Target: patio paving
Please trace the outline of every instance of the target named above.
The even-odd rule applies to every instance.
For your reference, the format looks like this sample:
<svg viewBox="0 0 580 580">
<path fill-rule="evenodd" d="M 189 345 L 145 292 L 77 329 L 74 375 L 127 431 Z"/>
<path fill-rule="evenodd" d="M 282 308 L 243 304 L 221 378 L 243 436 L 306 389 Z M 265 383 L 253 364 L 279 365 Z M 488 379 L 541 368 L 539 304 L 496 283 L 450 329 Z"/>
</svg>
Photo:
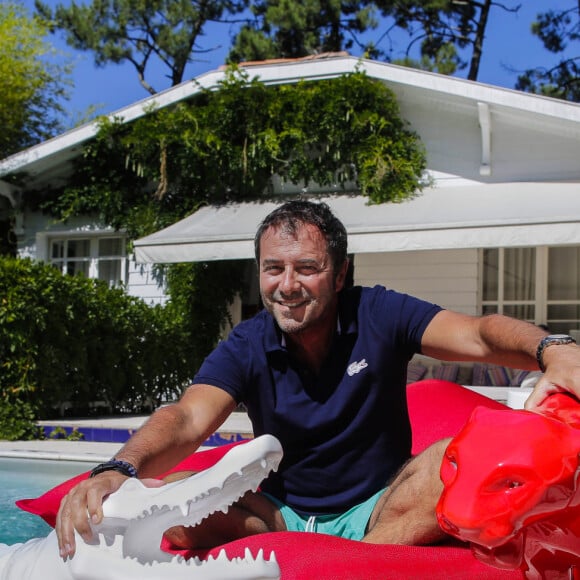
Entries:
<svg viewBox="0 0 580 580">
<path fill-rule="evenodd" d="M 97 463 L 108 460 L 117 452 L 132 433 L 139 429 L 148 417 L 144 416 L 130 416 L 126 417 L 84 419 L 65 419 L 38 422 L 48 434 L 56 427 L 62 427 L 69 433 L 74 427 L 85 435 L 84 440 L 74 441 L 63 439 L 51 439 L 27 441 L 0 441 L 0 457 L 11 457 L 45 459 L 51 459 Z M 206 441 L 200 450 L 252 437 L 252 428 L 246 413 L 236 412 L 229 417 L 215 434 Z"/>
</svg>

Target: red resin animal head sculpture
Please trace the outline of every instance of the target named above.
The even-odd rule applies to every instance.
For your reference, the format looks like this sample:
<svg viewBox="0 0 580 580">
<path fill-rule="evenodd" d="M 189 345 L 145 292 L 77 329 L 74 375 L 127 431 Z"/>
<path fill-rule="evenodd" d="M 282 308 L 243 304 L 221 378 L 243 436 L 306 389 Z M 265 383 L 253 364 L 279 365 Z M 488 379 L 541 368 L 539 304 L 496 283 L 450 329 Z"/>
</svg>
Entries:
<svg viewBox="0 0 580 580">
<path fill-rule="evenodd" d="M 466 425 L 448 446 L 441 468 L 444 491 L 436 508 L 440 525 L 447 533 L 470 543 L 475 554 L 479 559 L 498 568 L 523 570 L 526 578 L 580 578 L 580 469 L 579 464 L 580 442 L 580 401 L 563 394 L 555 394 L 545 401 L 538 412 L 476 408 Z"/>
</svg>

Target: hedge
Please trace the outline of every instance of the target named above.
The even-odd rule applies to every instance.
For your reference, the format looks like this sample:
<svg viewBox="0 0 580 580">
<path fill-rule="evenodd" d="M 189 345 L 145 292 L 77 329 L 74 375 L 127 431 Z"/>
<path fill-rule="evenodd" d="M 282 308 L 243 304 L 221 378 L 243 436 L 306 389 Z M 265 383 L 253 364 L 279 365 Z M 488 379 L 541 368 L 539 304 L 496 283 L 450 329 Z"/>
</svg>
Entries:
<svg viewBox="0 0 580 580">
<path fill-rule="evenodd" d="M 64 401 L 72 407 L 72 413 L 87 413 L 95 401 L 104 402 L 114 413 L 147 411 L 178 396 L 191 377 L 193 356 L 190 333 L 183 322 L 183 317 L 176 314 L 171 304 L 150 306 L 138 298 L 129 296 L 122 288 L 110 288 L 106 283 L 81 276 L 65 276 L 51 266 L 26 259 L 0 258 L 0 439 L 32 438 L 36 435 L 35 420 L 57 415 Z"/>
</svg>

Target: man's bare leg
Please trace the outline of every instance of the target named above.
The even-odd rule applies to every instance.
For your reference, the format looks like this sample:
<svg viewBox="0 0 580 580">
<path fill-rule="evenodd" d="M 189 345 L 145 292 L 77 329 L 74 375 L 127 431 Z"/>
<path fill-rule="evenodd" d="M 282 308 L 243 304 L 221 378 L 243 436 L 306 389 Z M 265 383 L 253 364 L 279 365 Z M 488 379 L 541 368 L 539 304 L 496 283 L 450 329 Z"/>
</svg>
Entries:
<svg viewBox="0 0 580 580">
<path fill-rule="evenodd" d="M 286 526 L 280 511 L 268 498 L 258 493 L 248 492 L 228 509 L 228 513 L 218 512 L 211 515 L 195 527 L 176 526 L 166 531 L 165 536 L 175 548 L 190 549 L 199 549 L 212 548 L 234 540 L 256 534 L 277 531 L 286 531 Z M 168 482 L 190 476 L 194 472 L 180 472 L 166 477 L 164 481 Z"/>
<path fill-rule="evenodd" d="M 416 545 L 434 544 L 448 537 L 439 527 L 436 517 L 435 508 L 443 489 L 439 474 L 443 456 L 450 439 L 446 439 L 436 443 L 405 464 L 378 502 L 369 520 L 368 531 L 362 541 L 377 544 L 393 544 Z"/>
</svg>

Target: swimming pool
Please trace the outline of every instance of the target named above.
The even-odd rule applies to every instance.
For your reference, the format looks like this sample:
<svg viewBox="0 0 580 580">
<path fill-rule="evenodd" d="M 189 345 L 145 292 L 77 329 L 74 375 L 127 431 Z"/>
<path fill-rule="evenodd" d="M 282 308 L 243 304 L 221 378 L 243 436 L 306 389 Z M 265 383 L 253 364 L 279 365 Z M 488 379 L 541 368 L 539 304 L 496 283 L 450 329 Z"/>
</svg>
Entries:
<svg viewBox="0 0 580 580">
<path fill-rule="evenodd" d="M 37 497 L 53 487 L 74 476 L 86 471 L 92 467 L 93 463 L 84 462 L 11 458 L 0 458 L 0 543 L 11 544 L 25 541 L 34 537 L 42 537 L 47 535 L 51 529 L 40 517 L 30 514 L 19 509 L 14 502 L 19 499 L 32 498 Z"/>
</svg>

